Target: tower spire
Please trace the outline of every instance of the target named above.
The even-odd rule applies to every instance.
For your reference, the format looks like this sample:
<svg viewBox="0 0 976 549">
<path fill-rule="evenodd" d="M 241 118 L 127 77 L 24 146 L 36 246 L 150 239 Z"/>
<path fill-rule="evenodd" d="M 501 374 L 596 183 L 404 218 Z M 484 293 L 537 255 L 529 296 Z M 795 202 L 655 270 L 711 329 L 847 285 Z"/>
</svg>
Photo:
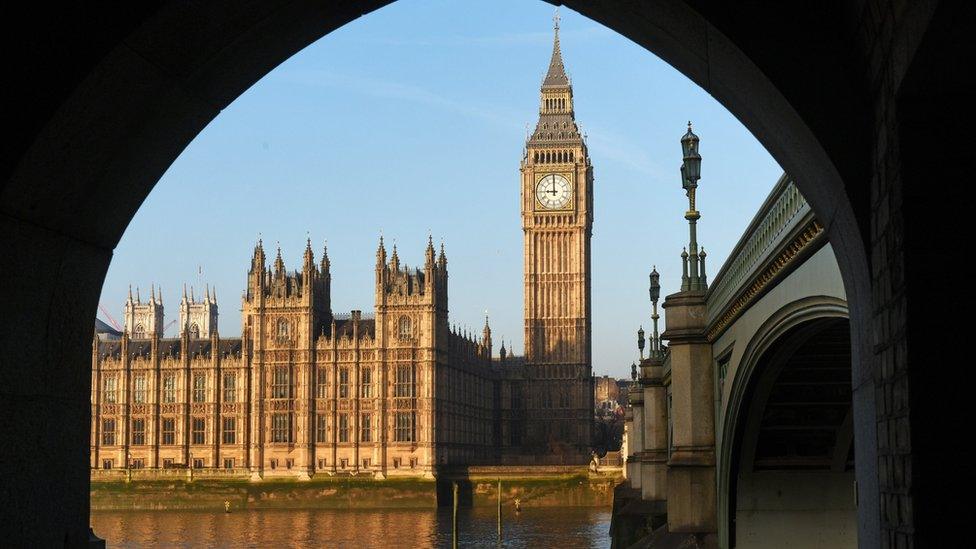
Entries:
<svg viewBox="0 0 976 549">
<path fill-rule="evenodd" d="M 554 34 L 553 49 L 549 68 L 543 83 L 543 87 L 556 86 L 569 86 L 569 80 L 566 74 L 561 54 L 559 35 L 559 26 L 560 18 L 557 6 L 553 19 L 554 25 Z"/>
</svg>

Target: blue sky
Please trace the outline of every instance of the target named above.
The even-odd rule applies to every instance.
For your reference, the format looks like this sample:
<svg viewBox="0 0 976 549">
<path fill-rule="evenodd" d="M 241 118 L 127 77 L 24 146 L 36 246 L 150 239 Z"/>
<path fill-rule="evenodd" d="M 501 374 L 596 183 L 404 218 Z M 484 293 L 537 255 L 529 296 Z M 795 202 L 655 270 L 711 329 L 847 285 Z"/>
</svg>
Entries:
<svg viewBox="0 0 976 549">
<path fill-rule="evenodd" d="M 421 265 L 428 232 L 445 244 L 449 260 L 451 322 L 479 331 L 487 308 L 496 342 L 522 350 L 522 236 L 519 213 L 519 165 L 527 124 L 535 125 L 539 88 L 552 51 L 552 5 L 520 0 L 399 0 L 332 33 L 292 57 L 243 94 L 197 136 L 165 174 L 133 220 L 117 248 L 102 291 L 101 305 L 119 321 L 128 285 L 139 286 L 145 298 L 152 282 L 163 288 L 168 321 L 176 319 L 182 283 L 218 288 L 221 335 L 237 337 L 240 330 L 240 297 L 254 244 L 260 233 L 271 253 L 279 240 L 287 268 L 299 269 L 307 233 L 311 236 L 317 255 L 326 239 L 332 264 L 333 311 L 372 310 L 374 254 L 380 231 L 408 265 Z M 665 294 L 678 290 L 681 247 L 687 242 L 686 201 L 677 173 L 681 162 L 679 139 L 690 119 L 702 141 L 703 168 L 699 191 L 699 237 L 709 254 L 709 274 L 715 274 L 782 170 L 750 133 L 718 103 L 666 63 L 614 32 L 565 8 L 561 10 L 561 49 L 574 86 L 576 117 L 587 135 L 595 174 L 592 290 L 594 373 L 624 377 L 636 355 L 635 330 L 650 324 L 646 274 L 657 264 Z"/>
</svg>

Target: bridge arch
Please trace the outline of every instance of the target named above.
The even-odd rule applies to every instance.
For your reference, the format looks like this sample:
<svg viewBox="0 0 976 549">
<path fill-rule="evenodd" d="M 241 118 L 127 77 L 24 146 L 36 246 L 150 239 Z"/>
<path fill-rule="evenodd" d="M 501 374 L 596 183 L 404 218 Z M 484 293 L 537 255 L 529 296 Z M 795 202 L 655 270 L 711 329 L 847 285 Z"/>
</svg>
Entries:
<svg viewBox="0 0 976 549">
<path fill-rule="evenodd" d="M 854 490 L 852 408 L 849 369 L 851 349 L 848 306 L 844 300 L 831 296 L 811 296 L 786 304 L 764 322 L 747 344 L 732 381 L 723 419 L 718 461 L 720 535 L 724 546 L 777 547 L 790 540 L 789 536 L 810 541 L 812 547 L 855 547 L 858 539 Z M 775 425 L 781 418 L 808 418 L 812 407 L 816 417 L 835 421 L 833 439 L 824 432 L 821 426 Z M 843 382 L 842 395 L 826 399 L 815 391 L 819 384 L 833 384 L 826 392 L 836 389 Z M 801 378 L 804 401 L 791 401 L 791 385 Z M 831 461 L 825 462 L 821 453 L 829 451 Z M 801 440 L 813 432 L 814 443 Z M 799 441 L 802 448 L 785 448 Z M 787 428 L 785 438 L 775 430 Z M 836 422 L 838 410 L 842 411 L 840 422 Z"/>
<path fill-rule="evenodd" d="M 880 493 L 899 505 L 885 511 L 885 542 L 909 544 L 922 532 L 933 535 L 950 530 L 934 526 L 959 509 L 941 501 L 938 490 L 956 479 L 939 469 L 947 450 L 916 434 L 927 428 L 952 433 L 943 416 L 945 401 L 964 418 L 963 397 L 934 402 L 933 389 L 962 390 L 963 384 L 940 385 L 920 368 L 909 368 L 909 355 L 940 356 L 948 350 L 926 348 L 928 312 L 944 313 L 942 303 L 922 297 L 928 283 L 938 284 L 942 273 L 931 268 L 931 253 L 953 253 L 942 210 L 919 198 L 936 181 L 953 181 L 966 172 L 955 151 L 967 142 L 940 138 L 965 131 L 968 122 L 946 98 L 964 87 L 954 85 L 969 59 L 958 50 L 972 24 L 953 3 L 919 3 L 881 10 L 863 3 L 821 4 L 771 10 L 762 5 L 666 0 L 620 3 L 569 0 L 565 4 L 652 51 L 708 91 L 748 127 L 788 172 L 800 175 L 797 183 L 824 223 L 835 250 L 850 305 L 853 380 L 857 453 L 861 544 L 882 545 Z M 239 94 L 290 55 L 340 26 L 389 3 L 385 0 L 313 1 L 243 4 L 226 0 L 204 2 L 153 2 L 125 6 L 63 6 L 55 15 L 43 6 L 32 6 L 7 22 L 10 119 L 0 198 L 0 229 L 6 237 L 0 260 L 0 351 L 5 411 L 31 420 L 5 422 L 0 428 L 3 460 L 19 473 L 7 476 L 8 491 L 21 497 L 2 506 L 15 537 L 37 545 L 81 544 L 88 536 L 88 439 L 90 342 L 98 295 L 113 251 L 129 221 L 160 176 L 195 135 Z M 879 390 L 890 390 L 895 376 L 877 365 L 887 359 L 912 389 L 912 406 L 875 399 L 875 372 Z M 902 428 L 911 446 L 906 452 L 878 445 L 877 414 L 885 429 Z M 879 487 L 879 447 L 889 463 L 913 461 L 913 469 Z M 874 307 L 866 246 L 874 251 Z M 911 296 L 912 322 L 910 330 L 906 303 Z"/>
</svg>

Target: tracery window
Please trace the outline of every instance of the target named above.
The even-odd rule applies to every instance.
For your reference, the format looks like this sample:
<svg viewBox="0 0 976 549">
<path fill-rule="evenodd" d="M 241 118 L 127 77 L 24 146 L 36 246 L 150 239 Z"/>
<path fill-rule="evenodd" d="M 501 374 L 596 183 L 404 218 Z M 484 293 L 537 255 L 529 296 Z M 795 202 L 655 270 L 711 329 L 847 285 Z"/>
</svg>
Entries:
<svg viewBox="0 0 976 549">
<path fill-rule="evenodd" d="M 225 372 L 223 376 L 223 402 L 236 402 L 236 375 L 231 372 Z"/>
<path fill-rule="evenodd" d="M 171 445 L 175 444 L 175 418 L 164 418 L 162 421 L 162 427 L 161 431 L 162 437 L 162 445 Z"/>
<path fill-rule="evenodd" d="M 395 377 L 394 392 L 394 397 L 415 397 L 414 386 L 414 368 L 411 366 L 397 366 Z"/>
<path fill-rule="evenodd" d="M 398 330 L 399 337 L 402 339 L 408 339 L 412 337 L 412 331 L 411 320 L 408 316 L 404 316 L 399 319 Z"/>
<path fill-rule="evenodd" d="M 316 417 L 316 442 L 321 443 L 328 442 L 327 435 L 327 414 L 318 414 Z M 325 467 L 323 465 L 319 467 Z"/>
<path fill-rule="evenodd" d="M 163 403 L 172 403 L 176 401 L 176 377 L 175 373 L 165 373 L 163 379 Z"/>
<path fill-rule="evenodd" d="M 283 339 L 289 337 L 289 325 L 286 319 L 279 319 L 277 325 L 277 337 Z"/>
<path fill-rule="evenodd" d="M 361 414 L 360 428 L 361 426 L 360 441 L 363 442 L 371 442 L 372 438 L 371 436 L 372 432 L 371 418 L 371 414 L 367 413 Z"/>
<path fill-rule="evenodd" d="M 236 418 L 232 417 L 224 417 L 222 420 L 222 443 L 227 444 L 234 444 L 236 441 Z"/>
<path fill-rule="evenodd" d="M 145 329 L 143 324 L 138 323 L 135 328 L 133 334 L 133 339 L 145 339 Z"/>
<path fill-rule="evenodd" d="M 195 338 L 199 338 L 200 336 L 200 330 L 198 324 L 194 323 L 193 323 L 190 328 L 190 337 Z"/>
<path fill-rule="evenodd" d="M 193 374 L 193 401 L 198 403 L 206 401 L 206 373 L 198 372 Z"/>
<path fill-rule="evenodd" d="M 327 394 L 328 386 L 327 382 L 328 376 L 327 377 L 328 369 L 324 367 L 317 368 L 316 387 L 316 398 L 327 398 Z"/>
<path fill-rule="evenodd" d="M 134 418 L 132 421 L 132 445 L 145 445 L 145 434 L 146 429 L 145 423 L 145 419 L 141 418 Z"/>
<path fill-rule="evenodd" d="M 342 443 L 349 442 L 349 418 L 348 414 L 338 414 L 338 442 Z"/>
<path fill-rule="evenodd" d="M 290 414 L 284 413 L 272 414 L 272 425 L 271 434 L 273 443 L 287 443 L 291 442 L 291 418 Z"/>
<path fill-rule="evenodd" d="M 114 376 L 106 376 L 103 381 L 103 398 L 105 403 L 117 403 L 117 378 Z"/>
<path fill-rule="evenodd" d="M 371 389 L 372 385 L 371 380 L 371 373 L 372 369 L 368 367 L 363 367 L 360 374 L 361 390 L 360 394 L 361 398 L 372 398 L 372 393 Z"/>
<path fill-rule="evenodd" d="M 339 369 L 339 384 L 338 382 L 339 396 L 341 398 L 347 398 L 349 395 L 349 368 L 345 367 Z"/>
<path fill-rule="evenodd" d="M 397 442 L 412 442 L 415 438 L 415 414 L 412 412 L 397 412 L 395 415 L 395 421 L 394 440 Z"/>
<path fill-rule="evenodd" d="M 104 419 L 102 423 L 102 444 L 108 446 L 115 445 L 115 441 L 116 421 L 113 419 Z"/>
<path fill-rule="evenodd" d="M 272 398 L 290 398 L 291 394 L 290 387 L 290 372 L 288 366 L 276 366 L 273 374 L 272 393 Z"/>
<path fill-rule="evenodd" d="M 201 417 L 194 417 L 191 421 L 191 437 L 192 435 L 191 444 L 205 444 L 205 419 Z"/>
<path fill-rule="evenodd" d="M 133 403 L 142 403 L 146 402 L 146 377 L 145 373 L 136 373 L 133 378 Z"/>
</svg>

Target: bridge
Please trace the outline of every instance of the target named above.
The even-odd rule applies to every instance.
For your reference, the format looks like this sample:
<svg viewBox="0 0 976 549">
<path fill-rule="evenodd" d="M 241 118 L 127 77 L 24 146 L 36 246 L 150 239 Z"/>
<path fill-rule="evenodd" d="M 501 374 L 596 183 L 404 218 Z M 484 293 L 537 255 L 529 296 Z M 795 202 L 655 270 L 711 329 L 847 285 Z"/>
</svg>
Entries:
<svg viewBox="0 0 976 549">
<path fill-rule="evenodd" d="M 626 482 L 617 492 L 615 531 L 617 545 L 627 546 L 649 531 L 657 531 L 644 543 L 683 533 L 706 534 L 704 546 L 777 547 L 857 547 L 857 517 L 853 447 L 850 331 L 847 303 L 841 273 L 823 225 L 787 174 L 776 185 L 709 286 L 701 263 L 697 288 L 690 268 L 682 290 L 666 297 L 664 306 L 669 311 L 664 334 L 657 333 L 657 300 L 660 290 L 656 272 L 651 274 L 652 321 L 649 352 L 645 357 L 643 332 L 639 338 L 641 361 L 630 392 L 626 427 Z"/>
</svg>

